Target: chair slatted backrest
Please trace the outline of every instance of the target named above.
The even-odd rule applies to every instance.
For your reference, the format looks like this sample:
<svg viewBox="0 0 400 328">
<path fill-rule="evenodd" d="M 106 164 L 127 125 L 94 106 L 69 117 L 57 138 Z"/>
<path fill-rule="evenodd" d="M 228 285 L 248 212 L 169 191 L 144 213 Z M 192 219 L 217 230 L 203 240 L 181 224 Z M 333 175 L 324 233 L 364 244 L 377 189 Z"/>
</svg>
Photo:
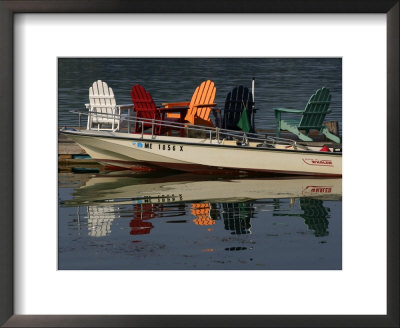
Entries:
<svg viewBox="0 0 400 328">
<path fill-rule="evenodd" d="M 131 94 L 131 98 L 134 105 L 134 109 L 136 112 L 136 116 L 141 118 L 156 119 L 160 119 L 158 110 L 149 92 L 147 92 L 143 86 L 137 84 L 132 87 Z"/>
<path fill-rule="evenodd" d="M 299 128 L 308 129 L 320 129 L 327 113 L 329 109 L 331 99 L 330 90 L 324 87 L 317 90 L 310 98 L 306 106 L 299 124 Z"/>
<path fill-rule="evenodd" d="M 112 88 L 108 87 L 107 83 L 100 80 L 94 82 L 92 86 L 89 89 L 89 100 L 92 113 L 92 123 L 111 123 L 116 120 L 119 118 L 113 116 L 116 112 L 116 102 L 114 94 Z"/>
<path fill-rule="evenodd" d="M 196 116 L 204 120 L 209 120 L 209 116 L 212 108 L 210 107 L 198 107 L 199 105 L 212 104 L 214 103 L 216 95 L 216 88 L 214 82 L 208 80 L 202 82 L 196 89 L 192 97 L 187 114 L 186 115 L 185 120 L 186 120 L 192 123 L 194 122 L 194 117 Z"/>
<path fill-rule="evenodd" d="M 242 112 L 245 106 L 250 116 L 252 112 L 254 104 L 252 94 L 247 87 L 239 86 L 232 89 L 227 95 L 225 103 L 224 110 L 223 128 L 237 130 L 239 129 L 237 125 L 240 119 Z"/>
</svg>

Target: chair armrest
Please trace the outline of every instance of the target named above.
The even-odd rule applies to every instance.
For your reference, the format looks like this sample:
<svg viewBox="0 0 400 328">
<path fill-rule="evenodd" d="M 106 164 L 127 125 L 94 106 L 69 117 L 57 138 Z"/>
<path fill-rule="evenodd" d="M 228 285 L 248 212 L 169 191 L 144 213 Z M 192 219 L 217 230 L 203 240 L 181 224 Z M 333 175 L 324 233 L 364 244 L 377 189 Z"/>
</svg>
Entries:
<svg viewBox="0 0 400 328">
<path fill-rule="evenodd" d="M 204 107 L 214 107 L 218 105 L 215 103 L 211 103 L 213 104 L 204 104 L 194 105 L 193 107 L 201 108 Z"/>
<path fill-rule="evenodd" d="M 111 108 L 118 109 L 123 107 L 128 108 L 133 106 L 131 105 L 114 105 L 114 106 L 106 104 L 97 104 L 93 106 L 90 104 L 85 104 L 86 109 L 89 109 L 93 107 L 96 108 Z"/>
<path fill-rule="evenodd" d="M 278 112 L 294 113 L 302 113 L 305 111 L 301 110 L 292 109 L 282 108 L 274 108 L 274 110 L 275 112 L 280 111 Z"/>
<path fill-rule="evenodd" d="M 162 105 L 168 108 L 173 107 L 189 106 L 190 104 L 190 102 L 177 102 L 173 103 L 162 103 Z"/>
<path fill-rule="evenodd" d="M 133 108 L 133 104 L 123 104 L 119 105 L 115 105 L 120 109 L 126 109 Z"/>
<path fill-rule="evenodd" d="M 161 112 L 173 113 L 174 112 L 186 112 L 188 108 L 189 107 L 157 107 L 157 109 Z"/>
</svg>

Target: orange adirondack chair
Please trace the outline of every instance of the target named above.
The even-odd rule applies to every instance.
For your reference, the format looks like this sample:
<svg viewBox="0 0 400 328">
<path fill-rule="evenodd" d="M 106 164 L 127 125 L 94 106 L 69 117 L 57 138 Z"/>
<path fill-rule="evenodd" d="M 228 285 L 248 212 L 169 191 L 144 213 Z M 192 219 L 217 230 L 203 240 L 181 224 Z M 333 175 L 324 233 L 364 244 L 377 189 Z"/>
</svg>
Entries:
<svg viewBox="0 0 400 328">
<path fill-rule="evenodd" d="M 168 108 L 174 106 L 188 106 L 188 110 L 185 119 L 188 123 L 198 125 L 208 126 L 213 127 L 214 125 L 209 117 L 211 112 L 212 108 L 216 106 L 216 103 L 214 103 L 216 94 L 216 88 L 214 82 L 208 80 L 202 82 L 196 89 L 194 93 L 190 102 L 186 102 L 163 104 Z M 176 114 L 168 114 L 167 117 L 170 118 L 177 117 Z"/>
</svg>

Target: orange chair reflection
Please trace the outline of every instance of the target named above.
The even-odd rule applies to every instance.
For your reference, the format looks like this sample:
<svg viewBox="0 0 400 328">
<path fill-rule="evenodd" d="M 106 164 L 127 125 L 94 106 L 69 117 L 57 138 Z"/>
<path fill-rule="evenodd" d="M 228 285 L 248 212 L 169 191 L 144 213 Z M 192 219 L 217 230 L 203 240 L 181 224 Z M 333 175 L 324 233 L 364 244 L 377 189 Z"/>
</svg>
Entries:
<svg viewBox="0 0 400 328">
<path fill-rule="evenodd" d="M 193 221 L 196 225 L 214 225 L 216 221 L 212 219 L 210 215 L 211 207 L 209 203 L 193 203 L 191 209 L 191 211 L 192 215 L 196 217 Z"/>
</svg>

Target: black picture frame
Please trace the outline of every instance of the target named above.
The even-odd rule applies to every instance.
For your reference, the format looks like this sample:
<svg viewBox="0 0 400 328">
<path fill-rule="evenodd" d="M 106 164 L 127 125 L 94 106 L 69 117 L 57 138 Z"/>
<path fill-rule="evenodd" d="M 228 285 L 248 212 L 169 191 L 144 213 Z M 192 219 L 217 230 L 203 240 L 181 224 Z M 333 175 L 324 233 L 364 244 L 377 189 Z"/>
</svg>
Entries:
<svg viewBox="0 0 400 328">
<path fill-rule="evenodd" d="M 0 98 L 1 102 L 0 143 L 2 154 L 0 158 L 0 207 L 2 211 L 0 222 L 0 324 L 6 327 L 154 327 L 160 326 L 189 327 L 206 326 L 255 327 L 399 327 L 399 159 L 399 15 L 400 7 L 399 0 L 259 0 L 204 0 L 200 1 L 170 0 L 91 0 L 85 1 L 63 0 L 40 0 L 36 1 L 0 0 Z M 137 13 L 384 13 L 387 17 L 387 315 L 368 315 L 364 316 L 352 315 L 296 315 L 292 316 L 272 315 L 243 316 L 203 315 L 190 316 L 154 315 L 150 316 L 132 315 L 105 316 L 71 315 L 14 315 L 13 226 L 14 189 L 13 185 L 15 172 L 13 159 L 14 153 L 13 134 L 18 132 L 13 129 L 13 16 L 17 13 L 129 13 Z"/>
</svg>

